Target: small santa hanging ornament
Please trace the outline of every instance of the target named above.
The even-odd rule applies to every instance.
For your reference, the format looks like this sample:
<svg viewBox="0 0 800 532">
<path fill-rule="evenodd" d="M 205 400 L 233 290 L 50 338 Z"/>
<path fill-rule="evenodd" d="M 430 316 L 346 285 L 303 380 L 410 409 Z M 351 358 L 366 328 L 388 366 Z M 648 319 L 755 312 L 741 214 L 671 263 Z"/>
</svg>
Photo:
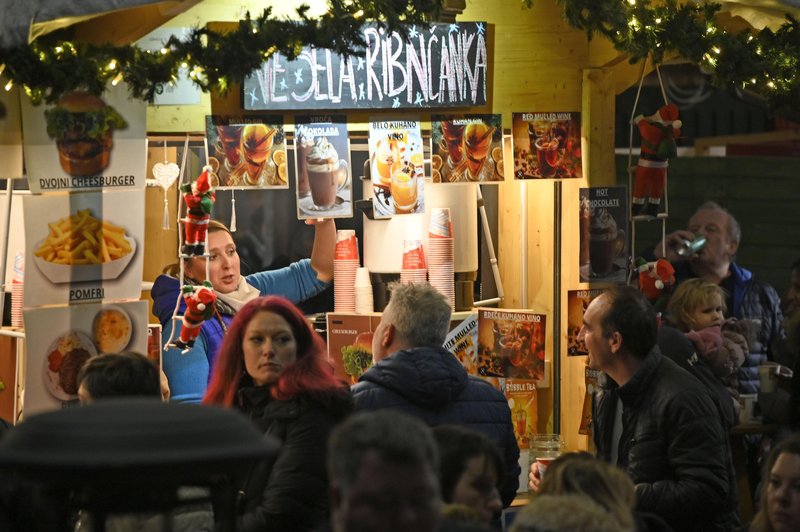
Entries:
<svg viewBox="0 0 800 532">
<path fill-rule="evenodd" d="M 632 216 L 637 217 L 656 217 L 659 212 L 666 181 L 668 160 L 677 155 L 677 147 L 675 139 L 680 136 L 680 129 L 682 122 L 678 118 L 678 108 L 673 104 L 663 105 L 655 114 L 649 116 L 639 115 L 633 119 L 638 128 L 641 136 L 641 150 L 635 173 L 635 178 L 632 202 Z"/>
<path fill-rule="evenodd" d="M 646 262 L 643 258 L 638 258 L 636 265 L 636 269 L 639 274 L 639 289 L 642 293 L 653 305 L 657 312 L 662 312 L 665 308 L 672 288 L 676 281 L 674 268 L 670 262 L 662 258 L 652 262 Z"/>
<path fill-rule="evenodd" d="M 182 320 L 182 326 L 179 339 L 175 342 L 175 346 L 183 350 L 184 353 L 191 349 L 201 329 L 202 323 L 210 318 L 215 313 L 215 305 L 217 297 L 210 282 L 205 281 L 200 285 L 184 285 L 182 289 L 182 294 L 186 304 L 186 308 Z"/>
<path fill-rule="evenodd" d="M 207 229 L 215 199 L 215 195 L 212 189 L 211 182 L 212 167 L 205 165 L 201 174 L 193 184 L 185 183 L 180 187 L 187 207 L 187 216 L 181 220 L 184 226 L 184 241 L 181 251 L 184 257 L 199 256 L 204 255 Z"/>
</svg>

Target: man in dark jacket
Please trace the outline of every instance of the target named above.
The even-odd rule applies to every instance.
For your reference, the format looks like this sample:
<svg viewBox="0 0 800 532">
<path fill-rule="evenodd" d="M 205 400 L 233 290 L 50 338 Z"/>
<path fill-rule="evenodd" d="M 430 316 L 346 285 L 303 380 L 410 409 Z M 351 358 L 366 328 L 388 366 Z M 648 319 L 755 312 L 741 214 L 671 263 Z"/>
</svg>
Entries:
<svg viewBox="0 0 800 532">
<path fill-rule="evenodd" d="M 584 315 L 584 324 L 579 336 L 587 346 L 589 367 L 603 371 L 593 399 L 593 435 L 599 458 L 618 465 L 630 475 L 636 487 L 637 510 L 657 514 L 677 530 L 731 530 L 738 521 L 734 502 L 730 496 L 728 439 L 714 401 L 708 391 L 699 381 L 662 354 L 656 344 L 657 330 L 655 311 L 641 293 L 630 287 L 615 287 L 591 301 Z"/>
<path fill-rule="evenodd" d="M 741 229 L 737 221 L 730 213 L 715 202 L 710 201 L 701 205 L 689 220 L 688 230 L 679 230 L 669 234 L 653 249 L 655 257 L 665 257 L 675 265 L 677 283 L 689 278 L 698 277 L 721 286 L 727 294 L 726 306 L 730 317 L 752 320 L 756 325 L 752 341 L 749 340 L 749 353 L 738 374 L 740 393 L 758 393 L 759 387 L 758 366 L 768 360 L 775 360 L 770 348 L 774 342 L 784 337 L 779 296 L 773 287 L 765 282 L 755 278 L 752 272 L 738 265 L 734 260 L 741 238 Z M 706 240 L 705 246 L 697 253 L 688 258 L 678 255 L 677 250 L 683 240 L 693 240 L 696 235 L 702 235 Z"/>
<path fill-rule="evenodd" d="M 397 284 L 392 287 L 391 298 L 382 315 L 382 319 L 373 336 L 373 367 L 366 371 L 351 389 L 357 410 L 397 409 L 421 419 L 428 425 L 458 424 L 484 433 L 497 443 L 505 459 L 505 476 L 501 497 L 504 507 L 509 506 L 515 496 L 520 475 L 519 450 L 514 434 L 510 410 L 503 394 L 478 377 L 468 375 L 458 359 L 442 346 L 450 325 L 451 309 L 445 298 L 428 284 Z"/>
</svg>

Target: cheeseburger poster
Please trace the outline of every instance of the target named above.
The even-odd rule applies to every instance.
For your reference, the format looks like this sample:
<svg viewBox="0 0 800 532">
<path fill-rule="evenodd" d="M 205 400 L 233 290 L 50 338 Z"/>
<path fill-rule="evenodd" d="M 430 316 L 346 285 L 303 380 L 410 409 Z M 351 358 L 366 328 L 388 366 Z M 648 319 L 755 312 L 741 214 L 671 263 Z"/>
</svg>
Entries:
<svg viewBox="0 0 800 532">
<path fill-rule="evenodd" d="M 122 191 L 69 194 L 63 193 L 25 196 L 23 205 L 25 228 L 25 278 L 24 307 L 116 300 L 135 300 L 140 298 L 143 266 L 144 220 L 144 190 L 126 192 Z"/>
<path fill-rule="evenodd" d="M 33 309 L 24 311 L 27 356 L 24 409 L 22 413 L 26 416 L 48 410 L 57 409 L 78 399 L 78 371 L 86 361 L 102 353 L 115 353 L 127 350 L 147 353 L 148 328 L 147 323 L 148 309 L 146 301 L 135 301 L 110 304 L 95 304 Z"/>
<path fill-rule="evenodd" d="M 22 97 L 22 119 L 25 158 L 30 189 L 33 193 L 99 190 L 144 189 L 146 181 L 146 103 L 128 98 L 127 85 L 110 86 L 102 95 L 93 95 L 83 91 L 73 91 L 65 94 L 56 103 L 33 106 L 28 97 Z"/>
</svg>

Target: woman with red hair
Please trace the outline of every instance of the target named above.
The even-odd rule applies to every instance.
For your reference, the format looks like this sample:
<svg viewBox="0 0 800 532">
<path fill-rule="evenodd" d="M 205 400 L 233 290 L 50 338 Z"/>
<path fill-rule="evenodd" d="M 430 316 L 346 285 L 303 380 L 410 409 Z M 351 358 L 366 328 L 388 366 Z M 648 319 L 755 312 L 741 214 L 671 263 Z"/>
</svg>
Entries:
<svg viewBox="0 0 800 532">
<path fill-rule="evenodd" d="M 332 428 L 349 414 L 352 408 L 349 390 L 336 379 L 327 361 L 325 344 L 299 310 L 285 298 L 269 295 L 249 302 L 236 314 L 223 340 L 209 388 L 204 400 L 206 404 L 231 406 L 246 414 L 263 432 L 282 440 L 282 449 L 276 458 L 261 463 L 250 472 L 239 492 L 237 531 L 316 530 L 328 517 L 327 475 L 325 463 L 327 438 Z"/>
</svg>

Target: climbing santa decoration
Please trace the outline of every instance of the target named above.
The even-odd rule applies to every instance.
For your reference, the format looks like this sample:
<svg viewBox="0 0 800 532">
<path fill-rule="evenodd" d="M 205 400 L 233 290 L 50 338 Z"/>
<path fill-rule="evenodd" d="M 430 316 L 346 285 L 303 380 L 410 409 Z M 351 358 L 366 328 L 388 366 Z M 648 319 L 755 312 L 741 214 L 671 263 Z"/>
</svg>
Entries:
<svg viewBox="0 0 800 532">
<path fill-rule="evenodd" d="M 212 186 L 213 170 L 208 164 L 194 183 L 186 183 L 180 186 L 186 208 L 186 216 L 179 219 L 183 226 L 183 241 L 180 247 L 180 270 L 181 292 L 172 319 L 181 322 L 180 337 L 174 340 L 171 334 L 164 348 L 177 347 L 185 353 L 193 347 L 203 322 L 209 319 L 215 314 L 217 296 L 211 283 L 207 280 L 209 276 L 209 256 L 206 250 L 207 229 L 210 220 L 215 197 Z M 185 284 L 184 260 L 201 260 L 201 257 L 205 259 L 206 279 L 199 285 Z M 173 327 L 172 331 L 174 335 L 176 327 Z M 178 315 L 183 309 L 183 316 Z"/>
<path fill-rule="evenodd" d="M 680 137 L 680 129 L 682 122 L 678 118 L 678 108 L 673 104 L 666 104 L 659 108 L 656 113 L 650 116 L 638 115 L 633 120 L 641 135 L 641 151 L 635 171 L 634 186 L 632 197 L 632 216 L 640 218 L 645 217 L 650 218 L 658 216 L 665 187 L 667 174 L 668 160 L 677 154 L 676 138 Z"/>
<path fill-rule="evenodd" d="M 186 183 L 181 186 L 187 208 L 187 215 L 182 221 L 184 225 L 184 243 L 181 251 L 184 256 L 202 256 L 205 252 L 205 242 L 207 231 L 215 196 L 211 186 L 210 177 L 213 171 L 207 164 L 194 184 Z"/>
</svg>

